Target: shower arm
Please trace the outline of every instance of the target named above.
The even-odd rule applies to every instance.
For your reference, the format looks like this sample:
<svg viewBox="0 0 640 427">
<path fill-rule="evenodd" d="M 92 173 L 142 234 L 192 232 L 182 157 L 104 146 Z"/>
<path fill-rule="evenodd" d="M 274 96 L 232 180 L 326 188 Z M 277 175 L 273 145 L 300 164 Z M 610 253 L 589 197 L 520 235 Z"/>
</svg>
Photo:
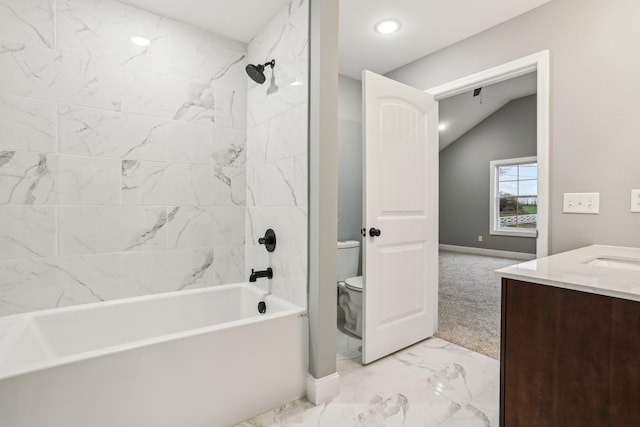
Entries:
<svg viewBox="0 0 640 427">
<path fill-rule="evenodd" d="M 264 64 L 264 65 L 262 66 L 266 68 L 268 66 L 270 66 L 273 70 L 275 66 L 275 59 L 272 59 L 272 60 Z"/>
</svg>

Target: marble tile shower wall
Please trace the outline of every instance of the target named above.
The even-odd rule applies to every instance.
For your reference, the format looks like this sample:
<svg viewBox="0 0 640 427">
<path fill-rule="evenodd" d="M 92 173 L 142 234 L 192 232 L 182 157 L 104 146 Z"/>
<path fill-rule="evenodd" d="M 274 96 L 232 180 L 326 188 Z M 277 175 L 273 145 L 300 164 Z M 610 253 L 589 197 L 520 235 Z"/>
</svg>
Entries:
<svg viewBox="0 0 640 427">
<path fill-rule="evenodd" d="M 263 29 L 248 45 L 249 63 L 264 63 L 274 58 L 276 62 L 275 70 L 266 70 L 267 81 L 261 85 L 249 81 L 247 115 L 247 194 L 246 231 L 247 247 L 247 276 L 252 268 L 263 269 L 270 265 L 274 271 L 274 277 L 270 282 L 260 278 L 258 285 L 270 290 L 275 294 L 302 307 L 307 306 L 307 169 L 308 137 L 307 133 L 308 65 L 308 0 L 291 0 Z M 268 227 L 276 230 L 278 243 L 275 252 L 269 254 L 257 241 Z"/>
<path fill-rule="evenodd" d="M 102 300 L 245 280 L 245 171 L 247 78 L 244 72 L 248 46 L 111 0 L 0 0 L 0 315 Z M 131 41 L 132 35 L 149 38 L 150 46 L 135 46 Z"/>
</svg>

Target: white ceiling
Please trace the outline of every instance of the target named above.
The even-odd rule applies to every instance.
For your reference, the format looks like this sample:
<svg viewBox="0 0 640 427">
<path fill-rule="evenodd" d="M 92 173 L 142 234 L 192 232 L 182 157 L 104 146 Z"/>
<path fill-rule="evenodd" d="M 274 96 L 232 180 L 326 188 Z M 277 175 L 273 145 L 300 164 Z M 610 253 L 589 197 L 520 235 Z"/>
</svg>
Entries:
<svg viewBox="0 0 640 427">
<path fill-rule="evenodd" d="M 366 69 L 381 74 L 386 73 L 406 64 L 492 27 L 550 1 L 546 0 L 361 0 L 340 0 L 340 13 L 339 39 L 340 47 L 340 73 L 349 77 L 361 80 L 361 70 Z M 376 23 L 385 18 L 392 18 L 400 21 L 402 26 L 398 32 L 388 35 L 377 34 L 373 28 Z"/>
<path fill-rule="evenodd" d="M 119 0 L 123 3 L 161 15 L 179 21 L 205 29 L 215 33 L 247 44 L 259 31 L 289 0 Z"/>
<path fill-rule="evenodd" d="M 473 98 L 473 90 L 468 92 L 444 99 L 439 102 L 439 124 L 446 124 L 446 129 L 439 132 L 439 148 L 442 150 L 512 100 L 537 93 L 536 76 L 538 75 L 534 72 L 528 74 L 491 85 L 483 87 L 479 96 Z"/>
<path fill-rule="evenodd" d="M 339 40 L 340 44 L 340 73 L 359 80 L 362 70 L 366 69 L 383 74 L 526 12 L 552 0 L 348 0 L 340 0 Z M 289 0 L 120 0 L 124 3 L 184 22 L 242 42 L 248 43 L 278 10 L 287 4 Z M 385 18 L 393 18 L 399 20 L 402 26 L 399 32 L 389 35 L 382 35 L 375 32 L 373 28 L 376 23 Z"/>
</svg>

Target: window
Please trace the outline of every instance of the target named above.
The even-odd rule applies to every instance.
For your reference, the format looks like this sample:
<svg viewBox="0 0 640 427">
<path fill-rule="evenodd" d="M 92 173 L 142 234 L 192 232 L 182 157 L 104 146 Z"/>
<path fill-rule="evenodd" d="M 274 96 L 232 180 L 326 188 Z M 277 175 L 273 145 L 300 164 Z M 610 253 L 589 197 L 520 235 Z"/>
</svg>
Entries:
<svg viewBox="0 0 640 427">
<path fill-rule="evenodd" d="M 490 161 L 491 189 L 490 214 L 490 234 L 511 236 L 532 237 L 537 237 L 537 161 L 535 157 L 512 159 Z"/>
</svg>

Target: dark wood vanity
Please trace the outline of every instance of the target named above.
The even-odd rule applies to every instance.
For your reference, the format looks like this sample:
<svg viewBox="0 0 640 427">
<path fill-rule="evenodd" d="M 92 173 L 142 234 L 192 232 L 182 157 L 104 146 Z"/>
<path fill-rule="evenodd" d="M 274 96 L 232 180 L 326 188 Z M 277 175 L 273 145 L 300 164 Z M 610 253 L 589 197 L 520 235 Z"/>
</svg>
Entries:
<svg viewBox="0 0 640 427">
<path fill-rule="evenodd" d="M 502 284 L 500 423 L 501 427 L 585 427 L 640 426 L 640 302 L 634 300 L 519 280 L 503 277 Z"/>
</svg>

